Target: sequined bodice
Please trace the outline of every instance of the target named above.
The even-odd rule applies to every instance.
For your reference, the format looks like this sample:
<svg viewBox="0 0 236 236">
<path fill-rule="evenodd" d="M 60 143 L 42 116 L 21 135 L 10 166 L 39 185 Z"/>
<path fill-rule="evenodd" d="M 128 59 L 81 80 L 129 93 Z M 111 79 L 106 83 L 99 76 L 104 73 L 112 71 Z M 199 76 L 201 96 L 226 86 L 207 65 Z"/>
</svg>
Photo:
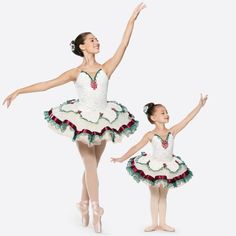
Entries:
<svg viewBox="0 0 236 236">
<path fill-rule="evenodd" d="M 153 151 L 152 155 L 154 159 L 155 158 L 161 161 L 172 160 L 173 156 L 172 158 L 173 151 L 174 139 L 173 135 L 169 132 L 165 140 L 162 139 L 159 135 L 155 134 L 152 139 L 151 142 Z"/>
<path fill-rule="evenodd" d="M 75 82 L 76 93 L 77 91 L 79 102 L 80 102 L 80 106 L 82 110 L 91 110 L 95 111 L 98 110 L 102 110 L 106 107 L 107 103 L 108 78 L 105 72 L 101 69 L 99 69 L 96 73 L 94 77 L 91 77 L 87 72 L 83 71 L 82 70 Z"/>
</svg>

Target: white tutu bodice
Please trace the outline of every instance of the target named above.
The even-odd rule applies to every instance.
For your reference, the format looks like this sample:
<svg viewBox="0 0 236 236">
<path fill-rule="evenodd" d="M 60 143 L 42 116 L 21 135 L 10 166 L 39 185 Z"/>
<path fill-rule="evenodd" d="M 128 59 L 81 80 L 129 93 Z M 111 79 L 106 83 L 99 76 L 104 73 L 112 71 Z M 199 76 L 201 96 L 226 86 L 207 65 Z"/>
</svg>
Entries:
<svg viewBox="0 0 236 236">
<path fill-rule="evenodd" d="M 80 106 L 81 110 L 85 111 L 86 110 L 100 110 L 98 111 L 105 109 L 105 108 L 107 104 L 107 97 L 108 81 L 109 81 L 105 72 L 101 69 L 97 71 L 93 79 L 87 72 L 81 71 L 81 72 L 75 82 L 75 86 L 79 101 L 80 101 Z M 98 83 L 97 84 L 96 90 L 91 87 L 91 82 L 95 81 L 94 80 Z"/>
<path fill-rule="evenodd" d="M 150 168 L 154 170 L 158 170 L 164 167 L 168 168 L 169 170 L 174 171 L 178 170 L 179 166 L 179 164 L 183 162 L 177 157 L 173 155 L 174 137 L 170 132 L 169 132 L 165 140 L 162 139 L 159 135 L 155 134 L 152 139 L 151 142 L 152 147 L 153 151 L 152 154 L 145 155 L 138 160 L 137 163 L 143 164 L 147 164 L 151 167 Z"/>
<path fill-rule="evenodd" d="M 68 105 L 62 107 L 65 112 L 71 111 L 80 113 L 82 117 L 89 121 L 93 122 L 97 122 L 101 115 L 112 123 L 117 117 L 117 112 L 122 111 L 122 107 L 115 102 L 107 102 L 107 98 L 108 84 L 109 80 L 105 72 L 101 69 L 99 69 L 93 78 L 86 72 L 82 71 L 75 82 L 75 86 L 78 97 L 79 102 L 71 104 L 66 104 Z M 95 87 L 92 86 L 95 85 Z"/>
<path fill-rule="evenodd" d="M 173 154 L 174 138 L 172 134 L 170 133 L 167 134 L 166 140 L 162 140 L 162 138 L 158 135 L 154 135 L 151 142 L 152 148 L 152 158 L 161 161 L 171 161 L 173 158 Z M 163 147 L 163 142 L 166 142 L 164 141 L 168 142 L 168 144 L 166 148 Z"/>
</svg>

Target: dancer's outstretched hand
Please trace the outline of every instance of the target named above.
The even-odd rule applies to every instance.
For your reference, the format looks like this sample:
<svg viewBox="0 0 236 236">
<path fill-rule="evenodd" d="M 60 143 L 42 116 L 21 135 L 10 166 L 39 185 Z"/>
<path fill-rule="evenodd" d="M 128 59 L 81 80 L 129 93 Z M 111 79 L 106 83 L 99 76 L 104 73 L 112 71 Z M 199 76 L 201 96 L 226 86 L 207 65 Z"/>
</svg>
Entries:
<svg viewBox="0 0 236 236">
<path fill-rule="evenodd" d="M 3 106 L 6 102 L 7 108 L 8 108 L 14 99 L 18 96 L 18 92 L 16 91 L 14 92 L 5 98 L 4 102 L 2 104 Z"/>
<path fill-rule="evenodd" d="M 139 4 L 134 10 L 132 15 L 130 19 L 131 20 L 135 21 L 137 18 L 139 14 L 146 6 L 143 2 Z"/>
<path fill-rule="evenodd" d="M 208 98 L 208 95 L 206 95 L 203 97 L 202 93 L 200 99 L 199 104 L 203 107 L 204 106 Z"/>
</svg>

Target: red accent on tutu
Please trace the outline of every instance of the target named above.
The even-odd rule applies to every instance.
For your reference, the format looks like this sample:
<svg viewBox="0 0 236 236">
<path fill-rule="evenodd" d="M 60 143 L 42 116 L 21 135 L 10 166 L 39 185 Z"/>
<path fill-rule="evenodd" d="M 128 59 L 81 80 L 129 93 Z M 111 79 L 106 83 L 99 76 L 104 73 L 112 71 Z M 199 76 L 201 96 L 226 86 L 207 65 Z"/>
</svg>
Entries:
<svg viewBox="0 0 236 236">
<path fill-rule="evenodd" d="M 189 170 L 187 170 L 182 174 L 171 179 L 167 179 L 167 176 L 163 175 L 158 175 L 154 177 L 153 177 L 149 175 L 145 175 L 145 173 L 141 170 L 137 169 L 134 162 L 134 158 L 131 163 L 131 168 L 135 173 L 139 173 L 142 177 L 151 181 L 154 182 L 157 180 L 163 180 L 161 179 L 167 180 L 168 184 L 169 182 L 170 184 L 175 182 L 181 179 L 183 179 L 189 175 L 190 174 Z"/>
<path fill-rule="evenodd" d="M 57 123 L 59 125 L 66 124 L 70 126 L 75 132 L 74 136 L 75 135 L 78 135 L 82 133 L 86 133 L 92 135 L 99 135 L 99 136 L 103 135 L 103 133 L 109 130 L 110 130 L 117 133 L 122 133 L 126 128 L 130 128 L 136 122 L 133 118 L 126 126 L 126 124 L 122 125 L 118 130 L 113 128 L 108 127 L 110 126 L 105 127 L 100 131 L 102 132 L 92 131 L 85 129 L 78 131 L 76 125 L 75 125 L 71 122 L 68 120 L 66 120 L 62 121 L 52 114 L 52 108 L 48 113 L 51 119 Z"/>
</svg>

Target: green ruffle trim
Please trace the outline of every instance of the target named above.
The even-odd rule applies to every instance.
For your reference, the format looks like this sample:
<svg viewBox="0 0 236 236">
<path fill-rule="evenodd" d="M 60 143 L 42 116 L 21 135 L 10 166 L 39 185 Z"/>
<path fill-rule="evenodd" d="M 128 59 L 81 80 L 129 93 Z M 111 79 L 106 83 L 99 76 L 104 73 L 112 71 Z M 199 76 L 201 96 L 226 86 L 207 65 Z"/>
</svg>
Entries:
<svg viewBox="0 0 236 236">
<path fill-rule="evenodd" d="M 103 136 L 108 134 L 109 132 L 112 142 L 116 142 L 116 138 L 117 136 L 120 137 L 123 135 L 129 136 L 129 135 L 134 133 L 137 129 L 139 123 L 140 122 L 136 121 L 135 122 L 129 129 L 128 127 L 123 130 L 123 131 L 119 133 L 112 130 L 108 130 L 106 131 L 101 135 L 85 133 L 76 134 L 72 137 L 72 141 L 74 141 L 79 140 L 79 139 L 81 135 L 85 136 L 86 134 L 88 142 L 89 145 L 94 144 L 94 142 L 95 138 L 99 137 L 100 142 L 97 143 L 99 143 L 103 140 L 104 140 Z M 68 125 L 69 124 L 64 124 L 60 125 L 58 124 L 49 116 L 48 111 L 45 111 L 44 113 L 44 117 L 47 122 L 51 125 L 57 129 L 58 129 L 63 133 L 66 129 Z M 73 129 L 69 126 L 72 132 L 75 132 L 74 129 Z"/>
<path fill-rule="evenodd" d="M 63 132 L 66 130 L 66 129 L 68 125 L 69 124 L 62 124 L 60 125 L 58 124 L 52 119 L 51 118 L 49 115 L 48 111 L 44 111 L 44 119 L 47 120 L 48 123 L 57 129 L 60 129 L 62 133 Z"/>
<path fill-rule="evenodd" d="M 127 165 L 126 169 L 128 173 L 132 176 L 137 183 L 139 183 L 141 181 L 148 184 L 149 185 L 154 186 L 160 184 L 162 184 L 164 188 L 174 188 L 179 186 L 189 181 L 192 177 L 193 176 L 192 172 L 188 169 L 189 173 L 186 177 L 176 181 L 172 183 L 168 183 L 168 181 L 164 179 L 161 179 L 153 181 L 150 180 L 145 178 L 142 176 L 137 172 L 135 172 L 132 170 L 131 163 L 133 159 L 132 157 L 128 162 Z"/>
<path fill-rule="evenodd" d="M 135 162 L 141 165 L 143 165 L 147 167 L 150 171 L 155 172 L 162 171 L 160 170 L 166 169 L 171 173 L 177 173 L 183 165 L 184 166 L 186 167 L 186 164 L 181 159 L 179 156 L 173 156 L 177 158 L 181 161 L 181 163 L 177 163 L 179 166 L 177 170 L 176 171 L 172 171 L 167 167 L 169 166 L 165 167 L 164 166 L 157 170 L 153 170 L 149 165 L 149 162 L 145 163 L 141 163 L 137 161 L 142 157 L 143 156 L 144 156 L 141 152 L 141 155 L 136 156 L 131 159 L 135 159 Z"/>
<path fill-rule="evenodd" d="M 107 101 L 107 103 L 114 103 L 119 106 L 120 106 L 122 110 L 120 111 L 118 111 L 114 110 L 114 111 L 116 114 L 116 118 L 111 122 L 106 118 L 102 116 L 102 115 L 101 113 L 99 119 L 95 122 L 90 121 L 85 118 L 79 113 L 72 110 L 66 111 L 63 109 L 64 104 L 65 105 L 70 104 L 74 104 L 75 102 L 79 102 L 79 99 L 76 100 L 74 99 L 70 100 L 69 100 L 63 103 L 59 106 L 59 110 L 62 112 L 68 113 L 71 112 L 80 116 L 80 118 L 86 120 L 86 121 L 94 124 L 98 124 L 100 120 L 100 119 L 104 119 L 111 123 L 115 122 L 118 118 L 120 113 L 123 113 L 128 112 L 127 108 L 121 104 L 115 101 Z M 131 118 L 135 118 L 134 117 L 131 113 Z"/>
</svg>

